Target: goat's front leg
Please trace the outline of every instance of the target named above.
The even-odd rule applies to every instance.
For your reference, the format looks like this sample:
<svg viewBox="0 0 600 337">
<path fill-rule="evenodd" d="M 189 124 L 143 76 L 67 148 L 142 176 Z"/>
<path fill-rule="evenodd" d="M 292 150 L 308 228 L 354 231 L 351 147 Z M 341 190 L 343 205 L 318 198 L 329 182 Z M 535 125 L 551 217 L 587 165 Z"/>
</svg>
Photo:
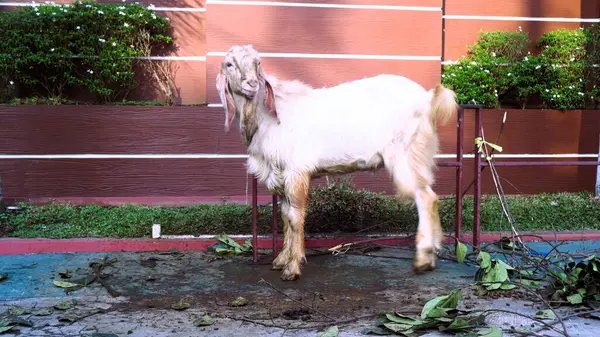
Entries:
<svg viewBox="0 0 600 337">
<path fill-rule="evenodd" d="M 440 222 L 439 213 L 439 200 L 437 196 L 429 186 L 417 191 L 415 199 L 417 206 L 419 219 L 418 232 L 416 238 L 416 253 L 413 265 L 413 269 L 416 273 L 420 273 L 435 269 L 436 257 L 436 252 L 441 249 L 443 238 L 443 234 Z"/>
<path fill-rule="evenodd" d="M 288 213 L 290 208 L 290 204 L 284 197 L 280 196 L 281 202 L 281 210 L 283 226 L 283 244 L 282 249 L 274 260 L 272 264 L 273 265 L 272 269 L 277 270 L 283 269 L 288 262 L 290 258 L 290 250 L 289 239 L 293 234 L 290 233 L 291 229 L 289 222 Z"/>
<path fill-rule="evenodd" d="M 282 280 L 294 280 L 301 276 L 301 264 L 306 261 L 304 245 L 304 231 L 305 215 L 308 197 L 310 182 L 310 176 L 307 174 L 300 174 L 296 173 L 288 179 L 286 179 L 286 189 L 285 187 L 286 200 L 289 204 L 285 208 L 285 212 L 289 221 L 287 234 L 289 234 L 288 249 L 288 260 L 282 272 L 281 277 Z M 282 206 L 282 212 L 284 209 Z"/>
</svg>

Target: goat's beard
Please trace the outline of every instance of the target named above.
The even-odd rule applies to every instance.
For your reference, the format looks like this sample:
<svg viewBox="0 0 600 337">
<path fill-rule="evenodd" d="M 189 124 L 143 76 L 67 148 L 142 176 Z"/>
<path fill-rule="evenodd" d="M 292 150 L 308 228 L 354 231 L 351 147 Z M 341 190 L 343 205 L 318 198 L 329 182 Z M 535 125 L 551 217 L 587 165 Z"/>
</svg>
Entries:
<svg viewBox="0 0 600 337">
<path fill-rule="evenodd" d="M 255 96 L 254 99 L 245 99 L 241 114 L 240 128 L 239 130 L 243 141 L 245 145 L 249 145 L 253 139 L 254 135 L 258 129 L 257 112 L 258 106 L 257 101 L 257 96 Z"/>
</svg>

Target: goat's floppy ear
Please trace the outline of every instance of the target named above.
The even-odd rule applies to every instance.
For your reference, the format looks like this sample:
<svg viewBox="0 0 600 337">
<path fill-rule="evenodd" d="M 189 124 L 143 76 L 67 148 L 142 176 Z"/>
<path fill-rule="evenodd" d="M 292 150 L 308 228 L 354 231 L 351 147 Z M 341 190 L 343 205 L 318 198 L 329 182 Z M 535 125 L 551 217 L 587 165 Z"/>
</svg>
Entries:
<svg viewBox="0 0 600 337">
<path fill-rule="evenodd" d="M 236 114 L 236 110 L 231 93 L 229 90 L 229 86 L 228 84 L 226 75 L 221 72 L 217 76 L 216 81 L 216 85 L 220 98 L 220 99 L 225 111 L 225 131 L 228 132 L 231 124 L 234 120 Z"/>
<path fill-rule="evenodd" d="M 278 119 L 278 116 L 276 108 L 275 101 L 274 92 L 272 87 L 268 80 L 265 79 L 265 94 L 264 101 L 265 105 L 269 111 L 273 114 L 276 119 Z"/>
</svg>

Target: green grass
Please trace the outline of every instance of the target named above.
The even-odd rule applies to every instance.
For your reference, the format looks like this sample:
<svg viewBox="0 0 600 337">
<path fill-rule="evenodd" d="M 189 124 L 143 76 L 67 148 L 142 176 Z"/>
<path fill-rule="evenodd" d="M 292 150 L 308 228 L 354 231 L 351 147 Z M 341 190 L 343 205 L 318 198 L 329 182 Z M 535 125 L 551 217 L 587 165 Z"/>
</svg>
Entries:
<svg viewBox="0 0 600 337">
<path fill-rule="evenodd" d="M 127 205 L 119 207 L 85 206 L 75 206 L 64 203 L 53 203 L 39 206 L 24 204 L 21 212 L 0 214 L 0 236 L 28 238 L 41 237 L 50 238 L 99 237 L 142 237 L 150 235 L 152 223 L 161 223 L 163 234 L 216 234 L 224 232 L 228 234 L 251 233 L 251 207 L 242 205 L 203 205 L 181 208 L 168 208 Z M 361 233 L 412 232 L 416 230 L 418 220 L 415 206 L 401 204 L 394 198 L 354 188 L 342 183 L 312 189 L 306 224 L 306 233 L 352 233 L 370 226 L 381 225 Z M 546 194 L 530 196 L 508 197 L 509 206 L 519 230 L 600 230 L 600 204 L 589 193 L 570 193 Z M 482 231 L 508 230 L 506 218 L 501 219 L 501 208 L 497 196 L 487 195 L 482 198 L 481 213 Z M 454 228 L 455 208 L 455 198 L 441 199 L 440 214 L 443 227 L 450 231 Z M 261 206 L 258 211 L 259 233 L 270 233 L 272 220 L 270 206 Z M 472 229 L 473 197 L 465 197 L 463 207 L 463 229 L 468 232 Z"/>
</svg>

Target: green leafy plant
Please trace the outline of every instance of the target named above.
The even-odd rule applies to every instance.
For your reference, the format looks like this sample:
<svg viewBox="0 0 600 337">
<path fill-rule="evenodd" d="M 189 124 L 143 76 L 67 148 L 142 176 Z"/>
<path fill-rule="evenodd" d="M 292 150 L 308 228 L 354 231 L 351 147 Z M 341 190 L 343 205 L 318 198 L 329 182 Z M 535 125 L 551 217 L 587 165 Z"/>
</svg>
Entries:
<svg viewBox="0 0 600 337">
<path fill-rule="evenodd" d="M 381 318 L 376 322 L 374 327 L 364 329 L 362 334 L 373 335 L 393 335 L 412 336 L 413 334 L 434 328 L 440 331 L 466 334 L 466 336 L 479 336 L 498 337 L 502 336 L 501 330 L 495 326 L 485 327 L 485 317 L 482 315 L 473 315 L 463 314 L 457 307 L 461 297 L 461 289 L 454 289 L 448 294 L 436 297 L 428 301 L 423 307 L 419 318 L 410 317 L 396 312 L 382 312 L 377 315 Z"/>
<path fill-rule="evenodd" d="M 500 289 L 503 290 L 508 290 L 513 289 L 517 286 L 511 283 L 509 275 L 509 270 L 513 270 L 515 269 L 500 259 L 492 259 L 491 255 L 485 251 L 481 251 L 477 257 L 477 261 L 480 262 L 480 267 L 475 275 L 475 279 L 484 289 L 488 291 Z"/>
<path fill-rule="evenodd" d="M 573 305 L 585 304 L 594 308 L 600 308 L 600 260 L 594 254 L 579 262 L 571 261 L 563 265 L 559 270 L 551 272 L 552 281 L 549 287 L 551 294 L 552 301 L 566 301 Z"/>
<path fill-rule="evenodd" d="M 586 101 L 588 101 L 591 108 L 598 108 L 600 101 L 600 28 L 600 24 L 594 24 L 583 30 L 586 38 L 586 53 L 585 72 L 584 70 L 586 81 Z"/>
<path fill-rule="evenodd" d="M 70 91 L 83 89 L 95 96 L 99 102 L 111 102 L 122 99 L 137 85 L 135 69 L 139 61 L 134 58 L 145 54 L 148 45 L 155 51 L 164 50 L 172 44 L 169 21 L 138 4 L 100 4 L 89 1 L 84 2 L 78 1 L 70 5 L 44 4 L 23 7 L 17 10 L 0 13 L 0 29 L 4 37 L 0 40 L 0 78 L 8 78 L 22 95 L 48 97 L 52 99 L 59 99 L 67 97 Z M 141 35 L 149 37 L 145 47 L 140 44 Z"/>
<path fill-rule="evenodd" d="M 458 102 L 462 104 L 480 104 L 487 108 L 495 108 L 500 107 L 500 100 L 514 85 L 514 77 L 509 65 L 516 62 L 525 55 L 527 46 L 530 42 L 527 34 L 521 31 L 512 32 L 498 31 L 491 32 L 481 32 L 475 44 L 469 47 L 469 55 L 455 64 L 446 66 L 442 79 L 442 83 L 456 92 Z"/>
<path fill-rule="evenodd" d="M 560 29 L 546 33 L 537 41 L 537 45 L 541 48 L 540 57 L 541 61 L 547 66 L 545 68 L 546 76 L 544 76 L 545 81 L 541 82 L 540 94 L 544 101 L 550 108 L 567 110 L 568 109 L 581 109 L 585 107 L 585 93 L 584 72 L 586 64 L 586 37 L 583 30 L 577 30 Z"/>
</svg>

